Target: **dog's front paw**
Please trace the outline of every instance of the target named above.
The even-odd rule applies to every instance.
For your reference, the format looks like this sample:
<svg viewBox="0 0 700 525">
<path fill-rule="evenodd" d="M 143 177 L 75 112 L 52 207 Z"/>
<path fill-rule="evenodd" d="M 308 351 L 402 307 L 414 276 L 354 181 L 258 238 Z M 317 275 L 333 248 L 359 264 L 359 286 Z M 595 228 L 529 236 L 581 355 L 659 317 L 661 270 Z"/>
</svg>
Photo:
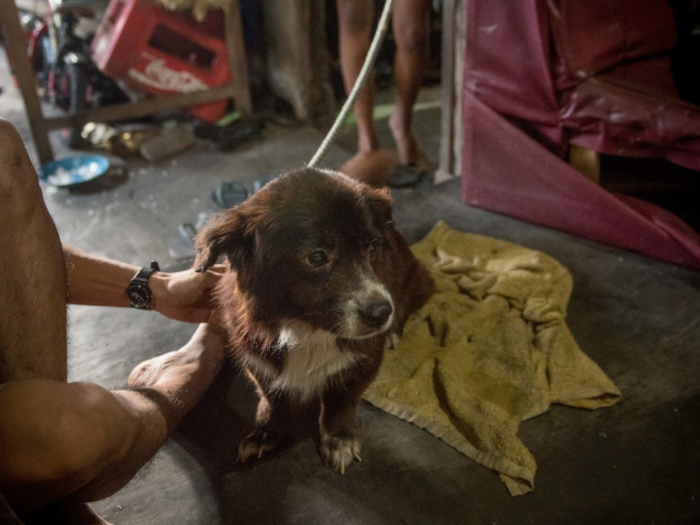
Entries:
<svg viewBox="0 0 700 525">
<path fill-rule="evenodd" d="M 320 450 L 322 458 L 326 464 L 332 467 L 337 472 L 344 474 L 347 467 L 355 460 L 362 462 L 359 454 L 360 450 L 360 441 L 355 435 L 337 436 L 323 433 L 321 437 L 321 443 Z"/>
<path fill-rule="evenodd" d="M 260 459 L 263 454 L 275 448 L 279 440 L 279 438 L 276 433 L 260 429 L 256 429 L 242 439 L 238 447 L 238 452 L 237 461 L 245 463 L 251 458 Z"/>
</svg>

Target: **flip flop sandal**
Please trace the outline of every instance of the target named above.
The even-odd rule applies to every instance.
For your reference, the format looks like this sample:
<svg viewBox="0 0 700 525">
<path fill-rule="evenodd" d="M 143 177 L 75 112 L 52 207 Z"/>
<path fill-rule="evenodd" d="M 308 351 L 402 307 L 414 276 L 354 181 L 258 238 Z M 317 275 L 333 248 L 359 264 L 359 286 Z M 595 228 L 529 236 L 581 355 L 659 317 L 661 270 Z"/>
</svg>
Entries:
<svg viewBox="0 0 700 525">
<path fill-rule="evenodd" d="M 423 178 L 428 176 L 427 172 L 414 164 L 404 164 L 396 166 L 388 180 L 388 186 L 392 188 L 404 188 L 416 186 L 421 182 Z"/>
<path fill-rule="evenodd" d="M 247 188 L 241 183 L 233 181 L 222 182 L 212 193 L 211 198 L 215 205 L 222 209 L 227 209 L 243 202 L 248 198 L 249 194 Z"/>
<path fill-rule="evenodd" d="M 209 214 L 201 211 L 198 215 L 196 225 L 189 222 L 178 225 L 178 234 L 172 242 L 169 248 L 169 253 L 172 258 L 179 261 L 194 258 L 193 240 L 198 230 L 202 228 L 206 224 Z"/>
<path fill-rule="evenodd" d="M 260 118 L 243 118 L 235 121 L 225 126 L 202 122 L 195 126 L 194 131 L 197 138 L 205 139 L 211 141 L 213 149 L 223 152 L 227 152 L 231 151 L 241 144 L 260 137 L 261 136 L 265 126 L 264 120 Z"/>
<path fill-rule="evenodd" d="M 194 225 L 188 222 L 189 223 L 183 223 L 178 226 L 178 232 L 182 238 L 183 238 L 187 241 L 192 242 L 196 235 L 197 231 Z"/>
<path fill-rule="evenodd" d="M 194 225 L 190 222 L 180 224 L 178 227 L 178 231 L 182 238 L 186 241 L 192 242 L 196 235 L 198 230 L 202 228 L 206 223 L 210 215 L 201 211 L 198 215 L 197 221 Z"/>
</svg>

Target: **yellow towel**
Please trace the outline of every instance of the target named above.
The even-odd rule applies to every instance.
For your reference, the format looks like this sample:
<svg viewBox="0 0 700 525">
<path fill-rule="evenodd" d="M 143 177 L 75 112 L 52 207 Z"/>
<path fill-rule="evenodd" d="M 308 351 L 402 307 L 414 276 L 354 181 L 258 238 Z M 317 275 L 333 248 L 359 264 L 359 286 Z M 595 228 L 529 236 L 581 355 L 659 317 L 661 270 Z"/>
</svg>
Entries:
<svg viewBox="0 0 700 525">
<path fill-rule="evenodd" d="M 387 350 L 378 376 L 364 397 L 377 407 L 423 428 L 475 461 L 498 472 L 512 495 L 521 495 L 533 490 L 536 465 L 534 458 L 516 435 L 520 422 L 544 413 L 552 403 L 591 409 L 609 406 L 619 401 L 620 391 L 598 366 L 580 350 L 565 323 L 566 310 L 572 287 L 572 278 L 566 269 L 547 255 L 496 239 L 454 231 L 440 221 L 427 237 L 412 247 L 413 252 L 432 273 L 436 284 L 436 293 L 426 305 L 409 319 L 395 349 Z"/>
</svg>

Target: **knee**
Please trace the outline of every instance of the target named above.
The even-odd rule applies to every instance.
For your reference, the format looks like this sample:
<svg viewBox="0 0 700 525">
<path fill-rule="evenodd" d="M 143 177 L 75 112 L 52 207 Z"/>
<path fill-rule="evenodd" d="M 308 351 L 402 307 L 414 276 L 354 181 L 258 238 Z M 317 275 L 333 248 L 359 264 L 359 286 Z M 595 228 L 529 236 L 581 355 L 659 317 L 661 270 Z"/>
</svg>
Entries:
<svg viewBox="0 0 700 525">
<path fill-rule="evenodd" d="M 397 49 L 404 53 L 421 54 L 425 52 L 427 48 L 428 30 L 428 22 L 424 19 L 408 19 L 395 21 L 394 28 L 394 38 L 396 43 Z"/>
<path fill-rule="evenodd" d="M 371 0 L 337 0 L 339 22 L 341 30 L 345 31 L 351 34 L 356 34 L 368 31 L 370 30 L 374 16 L 374 2 Z"/>
<path fill-rule="evenodd" d="M 42 198 L 37 175 L 32 165 L 21 137 L 13 126 L 7 120 L 0 118 L 0 200 L 11 205 L 25 203 L 33 198 Z"/>
<path fill-rule="evenodd" d="M 69 391 L 63 404 L 64 412 L 56 422 L 56 434 L 62 438 L 54 455 L 58 460 L 57 469 L 77 478 L 82 482 L 88 482 L 110 466 L 116 465 L 126 458 L 141 431 L 141 420 L 130 413 L 111 392 L 95 384 L 82 382 L 65 385 Z"/>
<path fill-rule="evenodd" d="M 0 118 L 0 151 L 0 165 L 3 169 L 3 175 L 8 169 L 22 169 L 28 161 L 26 150 L 23 142 L 18 132 L 10 122 L 2 118 Z"/>
<path fill-rule="evenodd" d="M 139 420 L 131 415 L 111 393 L 98 385 L 86 383 L 64 383 L 48 380 L 29 380 L 5 385 L 0 391 L 0 402 L 4 408 L 0 421 L 0 448 L 3 452 L 3 463 L 0 469 L 0 478 L 5 483 L 0 488 L 10 497 L 14 496 L 20 508 L 40 507 L 74 492 L 88 483 L 105 470 L 118 464 L 125 457 L 137 438 L 139 430 Z"/>
</svg>

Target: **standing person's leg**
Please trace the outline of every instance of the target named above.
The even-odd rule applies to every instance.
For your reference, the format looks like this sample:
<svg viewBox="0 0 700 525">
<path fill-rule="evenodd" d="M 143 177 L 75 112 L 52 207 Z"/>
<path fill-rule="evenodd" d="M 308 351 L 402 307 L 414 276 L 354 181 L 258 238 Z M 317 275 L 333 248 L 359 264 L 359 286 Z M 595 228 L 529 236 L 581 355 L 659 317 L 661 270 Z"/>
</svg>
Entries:
<svg viewBox="0 0 700 525">
<path fill-rule="evenodd" d="M 19 134 L 9 122 L 0 118 L 0 242 L 0 384 L 21 379 L 44 378 L 65 381 L 67 372 L 66 355 L 66 276 L 61 245 L 56 228 L 45 206 L 38 179 Z"/>
<path fill-rule="evenodd" d="M 388 151 L 380 150 L 373 119 L 374 97 L 374 78 L 371 74 L 358 96 L 353 108 L 357 124 L 358 138 L 358 152 L 341 167 L 341 171 L 361 177 L 368 182 L 380 185 L 384 182 L 382 178 L 393 168 L 397 161 L 396 155 Z M 339 43 L 341 68 L 346 92 L 349 94 L 357 80 L 369 50 L 373 20 L 375 15 L 375 0 L 336 0 L 339 26 Z"/>
<path fill-rule="evenodd" d="M 429 29 L 431 0 L 395 0 L 393 11 L 393 31 L 397 49 L 394 63 L 396 108 L 389 121 L 390 126 L 398 151 L 399 159 L 402 164 L 414 164 L 426 170 L 430 169 L 430 162 L 418 146 L 412 130 L 412 111 L 427 67 L 429 54 Z"/>
<path fill-rule="evenodd" d="M 339 28 L 339 42 L 340 60 L 345 90 L 349 94 L 356 82 L 369 50 L 372 25 L 375 13 L 374 0 L 336 0 L 337 5 Z M 373 122 L 374 90 L 374 78 L 371 74 L 359 94 L 353 107 L 353 111 L 357 122 L 358 134 L 358 151 L 365 152 L 377 149 L 379 145 Z"/>
</svg>

